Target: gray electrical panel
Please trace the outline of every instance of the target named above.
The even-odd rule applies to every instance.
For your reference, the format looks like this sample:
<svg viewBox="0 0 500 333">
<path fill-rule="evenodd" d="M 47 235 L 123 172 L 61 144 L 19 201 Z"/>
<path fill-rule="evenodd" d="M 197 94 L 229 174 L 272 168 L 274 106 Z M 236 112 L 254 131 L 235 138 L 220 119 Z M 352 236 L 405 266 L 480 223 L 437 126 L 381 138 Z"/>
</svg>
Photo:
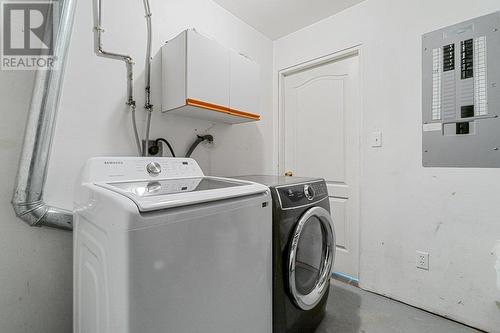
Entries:
<svg viewBox="0 0 500 333">
<path fill-rule="evenodd" d="M 422 109 L 422 131 L 423 167 L 500 167 L 500 12 L 498 12 L 423 35 L 422 42 L 423 62 L 422 85 L 423 100 Z"/>
</svg>

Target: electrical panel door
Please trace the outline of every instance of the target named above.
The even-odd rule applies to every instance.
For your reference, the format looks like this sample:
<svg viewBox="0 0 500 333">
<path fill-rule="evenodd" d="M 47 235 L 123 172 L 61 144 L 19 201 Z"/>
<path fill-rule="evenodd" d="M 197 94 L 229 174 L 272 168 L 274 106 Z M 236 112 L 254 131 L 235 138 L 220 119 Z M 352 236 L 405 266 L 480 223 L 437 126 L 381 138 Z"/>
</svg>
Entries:
<svg viewBox="0 0 500 333">
<path fill-rule="evenodd" d="M 425 34 L 422 39 L 423 65 L 422 81 L 423 95 L 422 133 L 423 167 L 500 167 L 500 97 L 500 12 L 498 12 Z"/>
</svg>

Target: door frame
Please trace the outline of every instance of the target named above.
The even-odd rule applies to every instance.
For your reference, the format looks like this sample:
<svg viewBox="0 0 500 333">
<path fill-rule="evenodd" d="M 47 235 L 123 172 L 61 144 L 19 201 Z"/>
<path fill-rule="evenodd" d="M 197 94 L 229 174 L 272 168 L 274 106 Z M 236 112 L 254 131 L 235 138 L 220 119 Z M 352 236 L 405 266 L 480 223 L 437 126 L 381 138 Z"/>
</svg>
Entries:
<svg viewBox="0 0 500 333">
<path fill-rule="evenodd" d="M 356 166 L 357 182 L 355 186 L 358 205 L 353 213 L 356 217 L 358 222 L 358 284 L 361 279 L 361 239 L 362 217 L 361 211 L 362 197 L 360 189 L 360 185 L 362 180 L 362 166 L 364 162 L 362 148 L 364 143 L 363 139 L 364 121 L 364 110 L 363 59 L 363 44 L 358 44 L 354 46 L 344 49 L 285 68 L 278 71 L 278 102 L 277 127 L 275 143 L 275 148 L 278 154 L 276 169 L 279 175 L 284 174 L 284 129 L 285 125 L 284 120 L 284 101 L 285 97 L 284 90 L 284 82 L 286 77 L 293 74 L 328 63 L 338 61 L 353 56 L 358 56 L 358 80 L 359 84 L 358 88 L 359 98 L 358 118 L 360 122 L 359 127 L 358 148 L 354 153 L 358 153 L 358 165 Z"/>
</svg>

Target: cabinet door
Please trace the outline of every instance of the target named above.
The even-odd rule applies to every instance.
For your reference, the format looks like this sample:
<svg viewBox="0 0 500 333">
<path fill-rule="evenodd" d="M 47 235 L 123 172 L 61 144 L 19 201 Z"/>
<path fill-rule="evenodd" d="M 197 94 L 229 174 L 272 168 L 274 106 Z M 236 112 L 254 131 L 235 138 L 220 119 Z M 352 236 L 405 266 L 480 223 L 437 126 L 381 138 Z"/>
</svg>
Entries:
<svg viewBox="0 0 500 333">
<path fill-rule="evenodd" d="M 258 64 L 243 56 L 231 50 L 230 63 L 230 108 L 235 110 L 258 114 L 260 113 L 259 83 L 260 79 L 260 68 Z"/>
<path fill-rule="evenodd" d="M 216 42 L 205 37 L 190 29 L 188 36 L 188 50 L 187 54 L 188 58 L 187 67 L 187 98 L 202 102 L 214 104 L 225 107 L 229 107 L 229 82 L 230 76 L 229 71 L 230 55 L 230 51 Z"/>
</svg>

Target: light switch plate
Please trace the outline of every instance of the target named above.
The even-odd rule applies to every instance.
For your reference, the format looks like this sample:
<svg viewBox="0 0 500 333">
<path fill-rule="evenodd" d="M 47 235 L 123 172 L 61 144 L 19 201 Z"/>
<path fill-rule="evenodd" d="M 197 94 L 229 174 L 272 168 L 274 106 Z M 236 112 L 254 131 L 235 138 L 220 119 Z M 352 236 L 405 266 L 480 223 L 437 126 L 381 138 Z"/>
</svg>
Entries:
<svg viewBox="0 0 500 333">
<path fill-rule="evenodd" d="M 382 147 L 382 132 L 378 131 L 373 131 L 371 137 L 371 147 Z"/>
</svg>

